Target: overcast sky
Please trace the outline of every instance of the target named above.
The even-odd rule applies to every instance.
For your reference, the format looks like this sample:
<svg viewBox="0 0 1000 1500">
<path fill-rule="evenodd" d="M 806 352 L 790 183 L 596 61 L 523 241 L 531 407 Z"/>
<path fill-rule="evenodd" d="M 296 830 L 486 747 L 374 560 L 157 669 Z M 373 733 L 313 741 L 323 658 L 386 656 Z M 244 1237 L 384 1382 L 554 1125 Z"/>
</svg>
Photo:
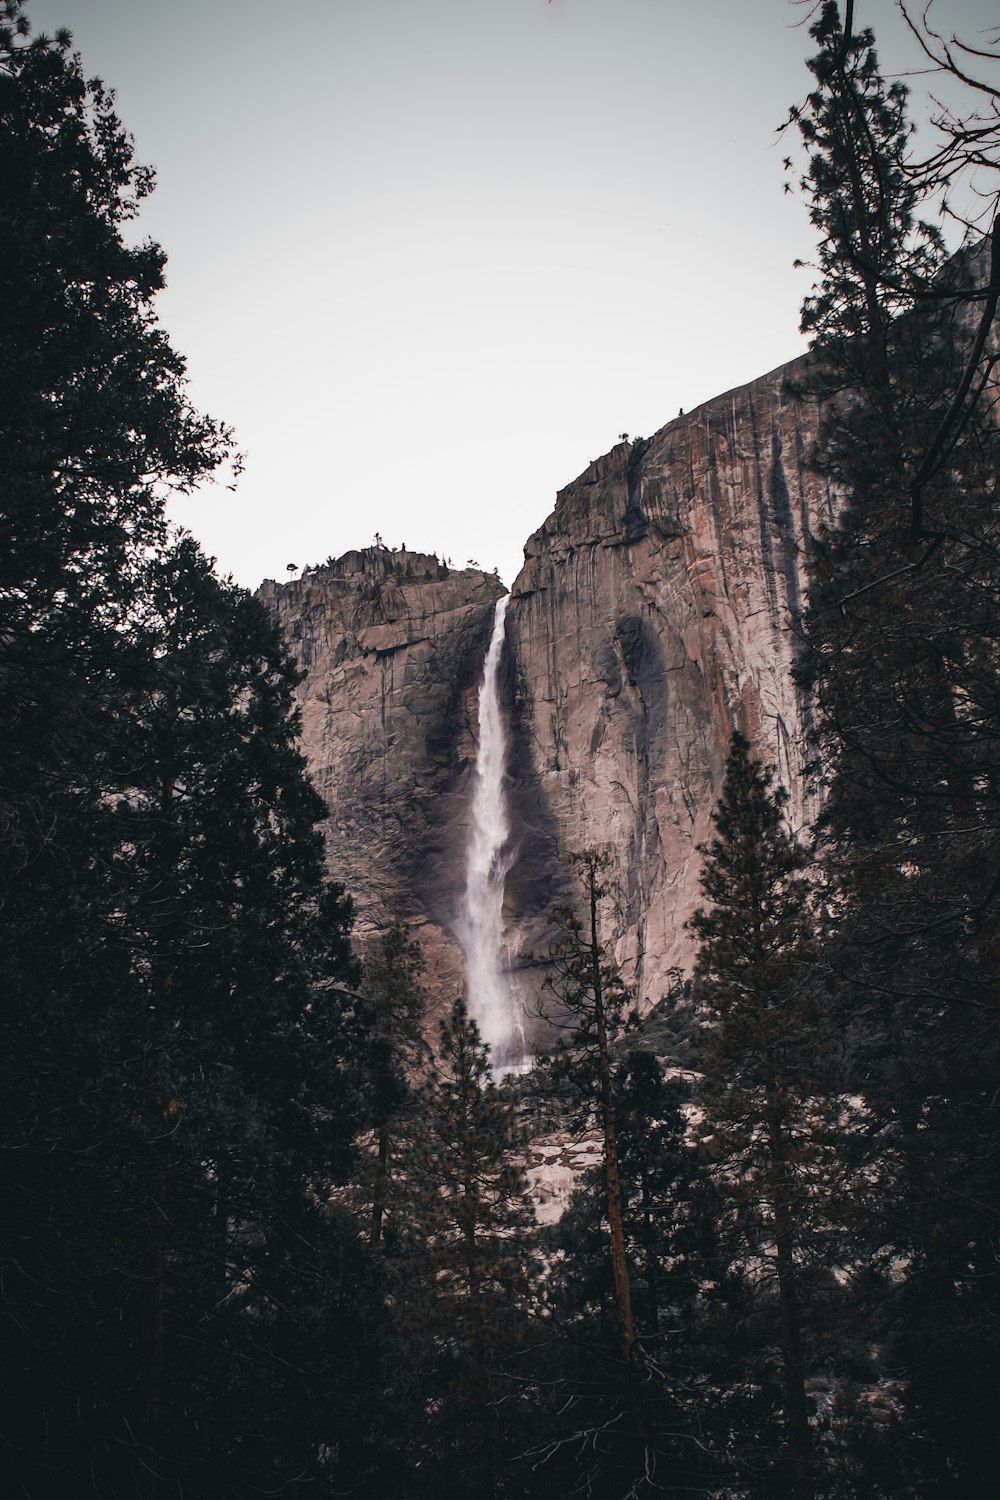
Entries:
<svg viewBox="0 0 1000 1500">
<path fill-rule="evenodd" d="M 626 432 L 646 436 L 677 414 L 792 357 L 802 348 L 797 312 L 810 278 L 791 264 L 814 244 L 802 203 L 785 193 L 779 123 L 807 90 L 808 4 L 777 0 L 305 0 L 282 7 L 259 0 L 27 0 L 35 29 L 70 28 L 87 70 L 114 87 L 139 160 L 155 165 L 159 183 L 140 224 L 168 253 L 168 288 L 158 308 L 175 345 L 187 358 L 194 402 L 233 426 L 247 463 L 236 495 L 215 485 L 174 509 L 220 566 L 246 586 L 381 538 L 516 575 L 524 542 L 550 511 L 556 491 Z M 857 0 L 857 23 L 874 25 L 885 72 L 914 63 L 892 0 Z M 970 37 L 996 20 L 995 0 L 936 0 L 940 25 Z"/>
</svg>

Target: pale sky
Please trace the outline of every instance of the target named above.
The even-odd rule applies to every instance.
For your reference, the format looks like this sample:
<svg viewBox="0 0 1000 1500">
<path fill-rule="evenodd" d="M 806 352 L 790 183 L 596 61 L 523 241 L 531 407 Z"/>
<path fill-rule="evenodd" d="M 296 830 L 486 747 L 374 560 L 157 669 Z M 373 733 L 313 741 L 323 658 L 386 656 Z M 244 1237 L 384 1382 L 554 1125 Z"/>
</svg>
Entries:
<svg viewBox="0 0 1000 1500">
<path fill-rule="evenodd" d="M 526 540 L 550 512 L 556 492 L 625 432 L 646 437 L 674 416 L 791 358 L 803 348 L 797 315 L 810 275 L 791 266 L 814 246 L 803 204 L 783 191 L 786 143 L 774 132 L 808 87 L 808 4 L 785 0 L 300 0 L 283 8 L 261 0 L 27 0 L 35 30 L 69 26 L 86 69 L 116 89 L 120 116 L 159 181 L 139 223 L 168 253 L 168 283 L 159 316 L 188 365 L 194 404 L 233 425 L 247 464 L 236 494 L 212 485 L 172 510 L 227 572 L 246 587 L 381 538 L 493 569 L 511 584 Z M 891 0 L 856 0 L 856 25 L 874 25 L 884 72 L 910 67 L 915 57 Z M 995 20 L 995 0 L 936 0 L 938 24 L 972 39 Z"/>
</svg>

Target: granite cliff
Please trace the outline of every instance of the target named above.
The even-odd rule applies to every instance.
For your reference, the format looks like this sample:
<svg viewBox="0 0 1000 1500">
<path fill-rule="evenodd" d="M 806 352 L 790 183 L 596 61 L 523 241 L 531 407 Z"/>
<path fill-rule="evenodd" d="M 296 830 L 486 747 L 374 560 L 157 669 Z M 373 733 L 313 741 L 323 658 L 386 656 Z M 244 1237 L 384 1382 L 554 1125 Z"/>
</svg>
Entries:
<svg viewBox="0 0 1000 1500">
<path fill-rule="evenodd" d="M 831 500 L 803 460 L 815 427 L 815 409 L 792 394 L 796 366 L 790 365 L 680 416 L 647 440 L 623 441 L 559 493 L 554 510 L 525 546 L 525 565 L 513 584 L 501 681 L 510 735 L 508 777 L 515 855 L 507 882 L 505 915 L 516 985 L 530 1005 L 539 977 L 529 954 L 545 950 L 545 912 L 567 889 L 567 853 L 607 844 L 615 856 L 620 899 L 608 936 L 643 1006 L 655 1003 L 692 956 L 685 922 L 698 902 L 698 843 L 708 837 L 731 729 L 739 726 L 779 769 L 792 794 L 793 822 L 808 816 L 798 745 L 809 710 L 790 678 L 804 586 L 803 542 L 830 513 Z M 331 868 L 356 896 L 361 940 L 397 916 L 418 925 L 428 953 L 432 988 L 444 999 L 462 982 L 455 926 L 460 907 L 470 779 L 476 753 L 476 692 L 500 583 L 474 570 L 447 573 L 434 557 L 375 548 L 347 555 L 290 583 L 263 586 L 302 665 L 303 744 L 317 785 L 332 810 L 327 832 Z"/>
<path fill-rule="evenodd" d="M 804 540 L 831 512 L 830 498 L 803 461 L 816 424 L 816 408 L 791 394 L 798 369 L 792 365 L 775 371 L 673 420 L 648 440 L 623 441 L 559 494 L 555 509 L 526 545 L 524 566 L 514 584 L 509 623 L 513 752 L 511 764 L 521 852 L 508 884 L 512 921 L 526 949 L 538 948 L 552 877 L 571 850 L 606 844 L 615 853 L 620 901 L 612 932 L 618 958 L 644 1007 L 666 993 L 671 968 L 689 968 L 693 946 L 684 924 L 699 903 L 697 845 L 709 836 L 731 730 L 739 727 L 779 770 L 791 793 L 791 819 L 800 825 L 808 816 L 799 744 L 810 710 L 791 679 L 804 587 Z"/>
<path fill-rule="evenodd" d="M 426 951 L 432 990 L 446 998 L 462 989 L 462 962 L 452 933 L 463 882 L 468 780 L 476 755 L 476 694 L 497 600 L 504 591 L 497 578 L 477 571 L 451 571 L 432 555 L 374 547 L 350 552 L 287 583 L 266 582 L 259 593 L 274 609 L 304 676 L 299 688 L 303 747 L 315 784 L 331 811 L 325 829 L 330 869 L 353 895 L 358 909 L 357 935 L 360 946 L 396 919 L 412 923 Z"/>
</svg>

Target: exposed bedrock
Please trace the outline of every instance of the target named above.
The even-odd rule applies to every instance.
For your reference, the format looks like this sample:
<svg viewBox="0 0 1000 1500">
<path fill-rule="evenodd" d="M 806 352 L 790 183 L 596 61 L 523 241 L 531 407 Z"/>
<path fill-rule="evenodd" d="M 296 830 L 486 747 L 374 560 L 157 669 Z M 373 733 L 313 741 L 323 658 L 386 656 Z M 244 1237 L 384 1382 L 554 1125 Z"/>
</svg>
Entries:
<svg viewBox="0 0 1000 1500">
<path fill-rule="evenodd" d="M 685 924 L 699 902 L 699 843 L 709 838 L 731 730 L 738 727 L 777 766 L 792 795 L 790 814 L 800 824 L 811 811 L 804 806 L 801 734 L 809 712 L 791 678 L 804 586 L 804 538 L 830 511 L 830 498 L 803 460 L 815 430 L 815 407 L 791 396 L 787 381 L 800 367 L 784 367 L 672 421 L 650 439 L 621 443 L 560 492 L 554 511 L 526 545 L 524 567 L 513 585 L 508 628 L 512 736 L 511 785 L 519 852 L 508 881 L 508 918 L 525 952 L 545 950 L 544 916 L 572 851 L 608 845 L 615 858 L 619 910 L 608 914 L 616 955 L 644 1008 L 667 992 L 671 968 L 689 969 L 693 945 Z M 529 967 L 521 986 L 530 995 L 539 980 Z"/>
<path fill-rule="evenodd" d="M 805 822 L 801 738 L 809 713 L 791 678 L 804 586 L 804 540 L 831 514 L 831 499 L 803 461 L 815 431 L 815 407 L 790 393 L 796 365 L 784 367 L 672 421 L 648 440 L 621 443 L 560 492 L 553 512 L 526 545 L 524 567 L 513 585 L 500 683 L 511 730 L 508 785 L 515 857 L 507 880 L 505 916 L 521 996 L 530 1010 L 541 983 L 536 955 L 548 946 L 545 913 L 568 894 L 568 854 L 603 845 L 614 854 L 619 900 L 607 934 L 644 1007 L 666 993 L 672 968 L 689 969 L 693 946 L 685 924 L 699 902 L 697 845 L 709 837 L 731 730 L 739 726 L 779 770 L 791 793 L 791 819 Z M 431 989 L 444 1002 L 462 986 L 462 963 L 457 939 L 477 728 L 476 697 L 500 582 L 475 570 L 446 572 L 432 556 L 374 548 L 352 553 L 293 582 L 262 586 L 305 673 L 301 694 L 304 748 L 316 784 L 331 809 L 327 837 L 330 868 L 357 900 L 361 941 L 396 918 L 414 923 L 427 951 Z"/>
<path fill-rule="evenodd" d="M 299 689 L 303 747 L 314 783 L 331 810 L 325 829 L 329 868 L 355 898 L 359 947 L 395 920 L 409 921 L 424 946 L 431 989 L 442 1002 L 462 990 L 462 957 L 452 934 L 463 885 L 470 773 L 476 761 L 476 695 L 497 598 L 504 592 L 497 578 L 477 571 L 449 571 L 432 556 L 375 547 L 349 553 L 288 583 L 264 583 L 259 593 L 276 610 L 292 652 L 306 673 Z"/>
</svg>

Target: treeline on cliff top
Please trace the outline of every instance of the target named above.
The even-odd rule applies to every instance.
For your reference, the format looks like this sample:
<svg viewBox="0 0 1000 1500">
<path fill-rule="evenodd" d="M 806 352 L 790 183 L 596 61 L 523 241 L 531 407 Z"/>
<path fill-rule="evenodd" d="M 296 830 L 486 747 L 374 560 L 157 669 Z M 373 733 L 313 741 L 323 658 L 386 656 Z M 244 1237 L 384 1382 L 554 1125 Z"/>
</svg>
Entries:
<svg viewBox="0 0 1000 1500">
<path fill-rule="evenodd" d="M 802 317 L 815 345 L 807 382 L 826 412 L 812 461 L 843 497 L 838 527 L 815 540 L 800 670 L 816 702 L 816 762 L 826 809 L 807 846 L 786 830 L 783 791 L 737 735 L 705 863 L 697 972 L 639 1024 L 601 941 L 601 908 L 615 876 L 599 851 L 582 852 L 580 904 L 554 913 L 553 990 L 572 1043 L 518 1084 L 499 1084 L 461 1002 L 430 1041 L 417 945 L 399 928 L 358 969 L 350 947 L 351 900 L 323 871 L 320 807 L 296 747 L 295 672 L 268 614 L 165 525 L 163 499 L 233 460 L 232 434 L 190 407 L 182 362 L 154 320 L 164 256 L 122 235 L 151 186 L 100 82 L 88 82 L 66 35 L 33 38 L 21 0 L 2 0 L 0 40 L 0 683 L 0 910 L 0 1471 L 5 1492 L 39 1500 L 326 1495 L 679 1496 L 973 1500 L 994 1494 L 1000 1465 L 994 1395 L 1000 1374 L 998 1018 L 1000 865 L 997 472 L 994 365 L 1000 250 L 975 246 L 995 207 L 998 126 L 995 58 L 917 29 L 932 60 L 970 88 L 971 114 L 943 118 L 940 151 L 914 159 L 902 85 L 883 83 L 870 35 L 826 3 L 813 20 L 812 91 L 789 123 L 805 144 L 804 191 L 821 239 L 816 284 Z M 598 1162 L 558 1224 L 539 1230 L 525 1185 L 529 1140 L 555 1124 L 592 1132 Z M 930 219 L 942 192 L 955 204 L 971 169 L 989 212 L 954 257 Z"/>
</svg>

